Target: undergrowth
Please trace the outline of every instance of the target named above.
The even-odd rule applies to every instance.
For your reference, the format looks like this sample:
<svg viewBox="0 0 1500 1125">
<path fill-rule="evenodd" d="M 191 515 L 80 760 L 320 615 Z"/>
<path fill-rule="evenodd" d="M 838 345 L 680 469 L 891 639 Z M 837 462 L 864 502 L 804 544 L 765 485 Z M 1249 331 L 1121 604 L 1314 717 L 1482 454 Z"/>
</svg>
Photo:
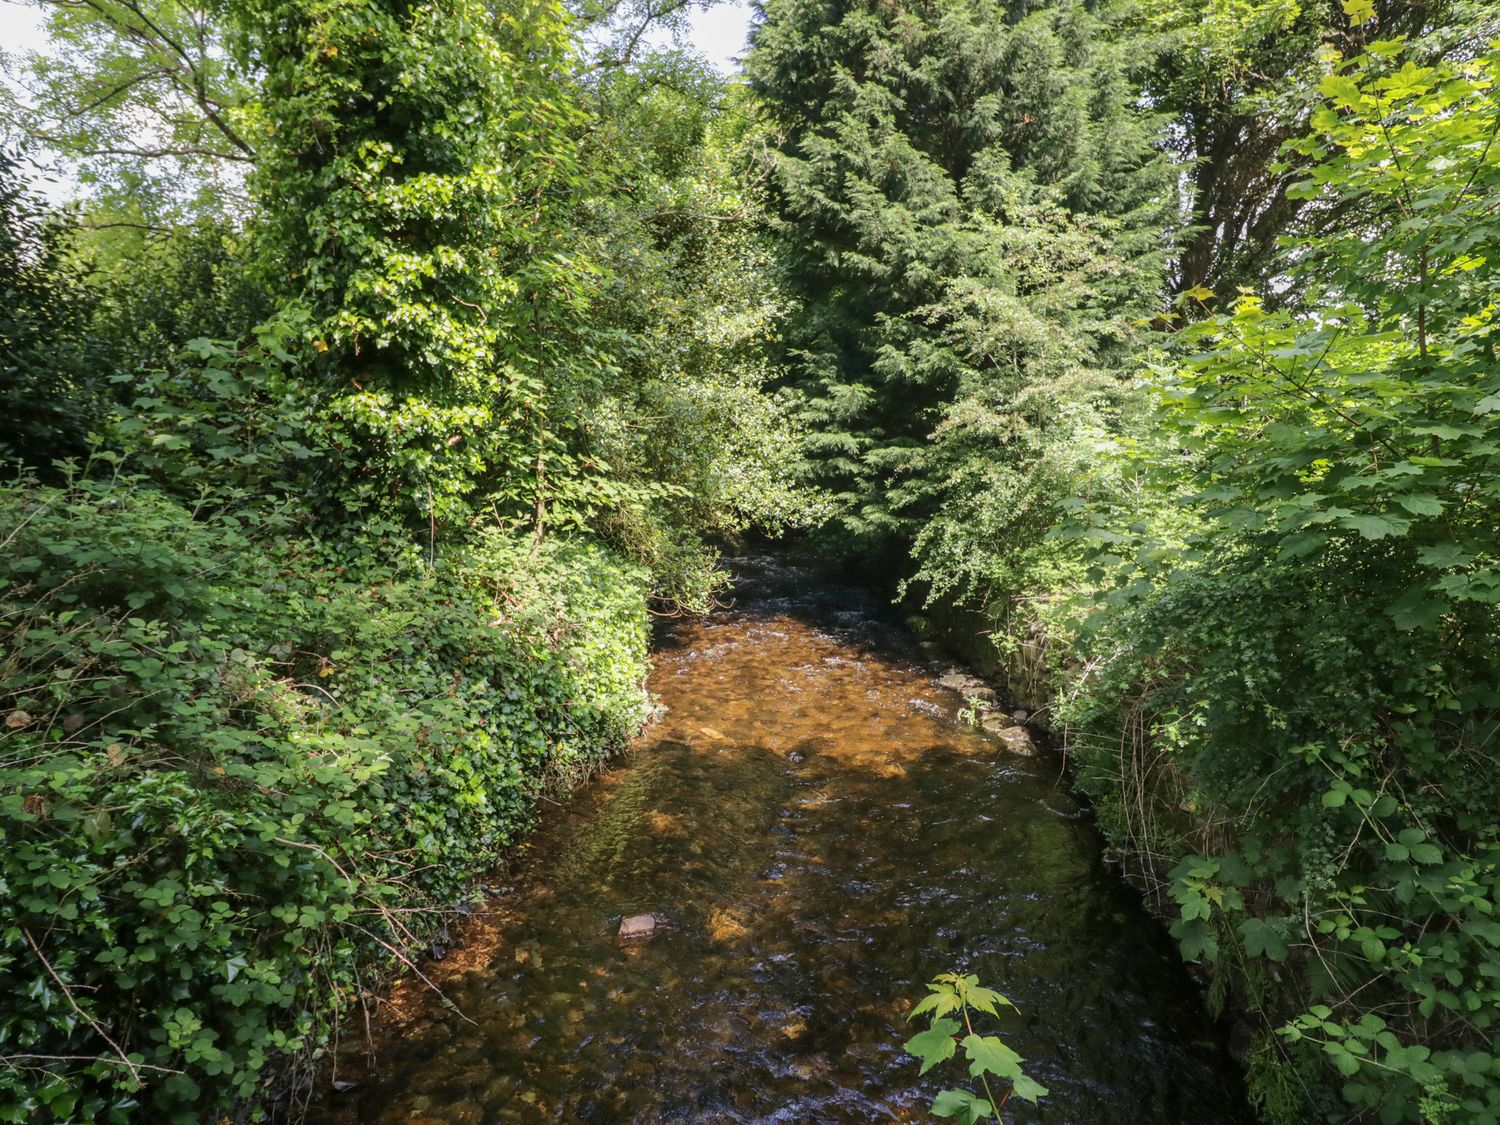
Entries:
<svg viewBox="0 0 1500 1125">
<path fill-rule="evenodd" d="M 0 1038 L 0 1121 L 126 1121 L 138 1106 L 154 1119 L 197 1123 L 216 1113 L 244 1112 L 262 1083 L 290 1057 L 311 1061 L 334 1024 L 466 894 L 467 883 L 528 825 L 539 790 L 575 780 L 621 746 L 645 716 L 646 576 L 595 545 L 488 533 L 461 554 L 431 557 L 398 528 L 372 523 L 338 540 L 317 538 L 283 512 L 232 506 L 197 511 L 134 478 L 118 476 L 45 486 L 24 478 L 0 486 L 5 568 L 0 580 L 0 812 L 7 847 L 0 851 L 0 992 L 9 998 Z"/>
</svg>

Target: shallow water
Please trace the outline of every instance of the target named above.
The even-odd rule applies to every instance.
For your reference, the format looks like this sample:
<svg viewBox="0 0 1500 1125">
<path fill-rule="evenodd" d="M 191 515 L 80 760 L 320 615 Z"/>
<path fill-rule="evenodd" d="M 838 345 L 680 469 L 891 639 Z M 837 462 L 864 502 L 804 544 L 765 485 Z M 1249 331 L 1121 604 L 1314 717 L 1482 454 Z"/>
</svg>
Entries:
<svg viewBox="0 0 1500 1125">
<path fill-rule="evenodd" d="M 922 1079 L 901 1045 L 914 1031 L 903 1016 L 931 976 L 952 969 L 975 973 L 1020 1005 L 997 1029 L 1051 1093 L 1037 1107 L 1011 1102 L 1007 1122 L 1202 1124 L 1247 1121 L 1239 1078 L 1169 942 L 1100 856 L 1099 841 L 1048 759 L 1022 758 L 956 718 L 965 701 L 933 683 L 933 672 L 876 603 L 765 559 L 740 560 L 737 607 L 671 627 L 661 644 L 651 686 L 667 710 L 628 759 L 547 818 L 490 915 L 470 923 L 461 946 L 433 975 L 462 1018 L 419 985 L 405 984 L 371 1032 L 342 1051 L 339 1076 L 357 1083 L 313 1114 L 324 1122 L 791 1122 L 921 1120 L 936 1091 L 964 1077 L 955 1060 Z M 615 936 L 622 916 L 651 912 L 661 921 L 649 944 L 621 947 Z"/>
</svg>

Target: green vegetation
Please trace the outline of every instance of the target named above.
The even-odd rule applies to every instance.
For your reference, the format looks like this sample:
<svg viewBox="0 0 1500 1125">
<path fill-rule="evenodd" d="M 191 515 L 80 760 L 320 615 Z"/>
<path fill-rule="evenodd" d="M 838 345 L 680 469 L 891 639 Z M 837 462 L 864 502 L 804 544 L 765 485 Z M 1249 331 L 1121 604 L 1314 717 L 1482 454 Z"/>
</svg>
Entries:
<svg viewBox="0 0 1500 1125">
<path fill-rule="evenodd" d="M 1041 636 L 1054 667 L 1043 707 L 1113 848 L 1247 1036 L 1251 1094 L 1266 1121 L 1500 1122 L 1500 609 L 1500 362 L 1500 21 L 1478 0 L 1065 0 L 763 0 L 742 82 L 644 33 L 681 26 L 682 6 L 499 0 L 237 0 L 200 12 L 153 0 L 47 1 L 55 53 L 12 61 L 0 158 L 0 824 L 0 1121 L 252 1119 L 293 1101 L 336 1022 L 421 946 L 530 821 L 537 796 L 596 770 L 644 721 L 649 609 L 702 610 L 720 588 L 716 549 L 745 532 L 790 533 L 976 628 L 997 659 Z M 965 1048 L 975 1076 L 1039 1097 L 1004 1046 L 966 1023 L 1005 1002 L 969 978 L 943 977 L 924 1003 L 923 1069 Z M 45 205 L 27 181 L 50 152 L 71 170 L 74 204 Z M 934 1111 L 980 1121 L 1009 1094 L 948 1091 Z"/>
<path fill-rule="evenodd" d="M 1025 1074 L 1020 1066 L 1024 1060 L 995 1035 L 979 1035 L 973 1027 L 973 1013 L 983 1013 L 998 1018 L 1001 1007 L 1016 1010 L 1014 1004 L 1002 994 L 980 985 L 977 976 L 944 972 L 928 985 L 929 994 L 915 1006 L 907 1019 L 929 1014 L 929 1028 L 906 1043 L 907 1052 L 922 1060 L 920 1074 L 955 1056 L 960 1048 L 969 1062 L 969 1076 L 979 1081 L 985 1097 L 980 1097 L 965 1089 L 942 1090 L 932 1105 L 933 1116 L 953 1118 L 961 1125 L 974 1125 L 991 1120 L 1003 1124 L 1001 1112 L 1012 1095 L 1034 1103 L 1049 1092 Z M 998 1098 L 990 1079 L 1006 1083 Z"/>
<path fill-rule="evenodd" d="M 0 867 L 8 898 L 3 973 L 8 989 L 8 1045 L 38 1055 L 107 1051 L 70 1065 L 20 1057 L 0 1077 L 12 1120 L 28 1120 L 39 1105 L 61 1120 L 109 1121 L 141 1101 L 163 1119 L 199 1121 L 206 1108 L 254 1097 L 267 1065 L 284 1052 L 306 1057 L 353 1002 L 376 949 L 393 956 L 431 926 L 413 907 L 443 908 L 463 899 L 466 882 L 526 826 L 537 786 L 571 780 L 621 743 L 644 717 L 645 575 L 586 543 L 550 543 L 542 550 L 498 531 L 479 537 L 463 558 L 429 563 L 398 527 L 371 525 L 336 543 L 310 534 L 276 511 L 190 508 L 135 477 L 109 474 L 46 487 L 24 479 L 2 490 L 10 576 L 4 591 L 7 846 Z"/>
<path fill-rule="evenodd" d="M 1500 968 L 1496 655 L 1495 332 L 1500 102 L 1493 16 L 1468 5 L 1217 5 L 1160 0 L 1139 7 L 769 4 L 748 68 L 775 134 L 770 206 L 789 288 L 803 303 L 788 327 L 786 379 L 815 433 L 808 457 L 840 504 L 825 539 L 834 551 L 907 559 L 907 597 L 962 608 L 982 626 L 1000 665 L 1014 646 L 1045 635 L 1054 664 L 1051 721 L 1117 853 L 1173 924 L 1184 953 L 1212 973 L 1212 997 L 1250 1027 L 1250 1091 L 1267 1120 L 1493 1121 L 1500 1118 Z"/>
<path fill-rule="evenodd" d="M 1318 1051 L 1340 1073 L 1342 1100 L 1391 1120 L 1494 1120 L 1500 1105 L 1493 1037 L 1500 1004 L 1494 983 L 1500 937 L 1495 921 L 1500 773 L 1494 767 L 1497 606 L 1493 412 L 1500 404 L 1493 340 L 1497 195 L 1500 56 L 1420 66 L 1400 41 L 1382 41 L 1324 76 L 1312 133 L 1292 148 L 1311 165 L 1292 193 L 1343 213 L 1340 227 L 1293 232 L 1284 242 L 1299 299 L 1274 308 L 1250 292 L 1183 334 L 1193 355 L 1162 374 L 1164 438 L 1184 454 L 1143 453 L 1139 464 L 1152 486 L 1175 492 L 1192 519 L 1168 530 L 1136 522 L 1108 537 L 1122 577 L 1118 598 L 1087 648 L 1097 659 L 1071 714 L 1086 725 L 1127 705 L 1148 742 L 1128 776 L 1096 748 L 1085 752 L 1082 774 L 1110 817 L 1139 799 L 1163 810 L 1157 823 L 1114 826 L 1163 859 L 1182 859 L 1167 883 L 1185 953 L 1220 965 L 1239 1004 L 1262 1015 L 1293 1062 Z M 1282 1119 L 1298 1119 L 1316 1092 L 1293 1090 Z M 1167 811 L 1169 801 L 1196 811 L 1191 823 Z"/>
<path fill-rule="evenodd" d="M 601 73 L 577 52 L 577 28 L 559 7 L 242 3 L 189 22 L 177 6 L 58 7 L 53 35 L 88 48 L 37 66 L 46 91 L 27 114 L 94 100 L 95 114 L 62 113 L 71 132 L 33 130 L 79 159 L 86 198 L 72 210 L 50 211 L 25 189 L 22 157 L 0 165 L 6 430 L 1 495 L 0 806 L 6 844 L 0 855 L 0 1120 L 199 1120 L 256 1116 L 297 1099 L 331 1032 L 382 975 L 406 965 L 530 822 L 538 794 L 582 780 L 633 737 L 650 710 L 643 687 L 652 599 L 668 608 L 706 605 L 717 586 L 707 537 L 813 519 L 817 499 L 795 485 L 797 430 L 770 398 L 764 344 L 780 301 L 753 224 L 718 221 L 750 203 L 735 173 L 748 122 L 719 78 L 681 54 Z M 89 154 L 113 148 L 131 112 L 169 102 L 182 116 L 159 139 L 185 158 L 171 165 Z M 197 192 L 162 191 L 207 161 Z M 170 76 L 178 44 L 189 33 L 196 46 Z"/>
<path fill-rule="evenodd" d="M 1132 336 L 1131 321 L 1154 310 L 1168 167 L 1152 148 L 1152 119 L 1131 109 L 1120 49 L 1105 18 L 1078 4 L 1041 5 L 1012 21 L 999 3 L 958 3 L 912 7 L 857 2 L 844 9 L 801 2 L 769 6 L 747 68 L 767 119 L 769 194 L 788 292 L 801 299 L 785 330 L 783 381 L 798 393 L 809 429 L 813 475 L 841 502 L 832 522 L 839 551 L 903 556 L 915 539 L 921 557 L 950 557 L 960 569 L 974 566 L 974 552 L 1007 557 L 1046 530 L 1058 482 L 1037 476 L 1047 448 L 1073 443 L 1107 410 L 1118 376 L 1108 370 Z M 974 526 L 972 498 L 998 498 L 1012 513 L 1004 525 Z"/>
</svg>

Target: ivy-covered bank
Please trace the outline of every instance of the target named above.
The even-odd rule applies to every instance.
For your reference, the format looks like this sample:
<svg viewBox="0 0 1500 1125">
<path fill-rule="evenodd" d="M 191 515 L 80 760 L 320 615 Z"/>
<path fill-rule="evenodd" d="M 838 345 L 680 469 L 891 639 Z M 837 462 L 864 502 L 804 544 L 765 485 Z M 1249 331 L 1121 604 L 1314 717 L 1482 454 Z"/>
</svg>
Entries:
<svg viewBox="0 0 1500 1125">
<path fill-rule="evenodd" d="M 0 938 L 0 986 L 7 998 L 0 1115 L 9 1121 L 125 1119 L 137 1103 L 152 1119 L 199 1122 L 260 1098 L 297 1096 L 281 1065 L 311 1062 L 336 1022 L 469 895 L 469 882 L 528 826 L 536 793 L 578 779 L 622 746 L 645 716 L 646 575 L 603 548 L 488 534 L 462 552 L 431 559 L 396 528 L 374 525 L 341 542 L 292 534 L 230 510 L 194 511 L 124 476 L 45 487 L 26 479 L 0 489 L 8 561 L 0 602 L 5 637 L 0 812 L 7 827 L 0 871 L 6 906 Z"/>
<path fill-rule="evenodd" d="M 294 1117 L 330 1032 L 413 958 L 529 824 L 538 795 L 587 777 L 643 723 L 650 610 L 704 607 L 717 589 L 711 537 L 804 522 L 816 507 L 795 482 L 797 431 L 770 394 L 764 345 L 780 302 L 753 226 L 731 220 L 754 204 L 739 175 L 749 122 L 738 97 L 708 65 L 678 51 L 615 54 L 639 37 L 632 5 L 569 13 L 558 4 L 244 0 L 204 11 L 147 3 L 50 9 L 55 55 L 34 62 L 31 104 L 7 106 L 41 150 L 68 154 L 82 200 L 58 209 L 29 189 L 26 157 L 0 149 L 0 745 L 0 1120 L 17 1122 L 206 1121 Z M 138 153 L 137 112 L 159 123 L 156 155 Z"/>
</svg>

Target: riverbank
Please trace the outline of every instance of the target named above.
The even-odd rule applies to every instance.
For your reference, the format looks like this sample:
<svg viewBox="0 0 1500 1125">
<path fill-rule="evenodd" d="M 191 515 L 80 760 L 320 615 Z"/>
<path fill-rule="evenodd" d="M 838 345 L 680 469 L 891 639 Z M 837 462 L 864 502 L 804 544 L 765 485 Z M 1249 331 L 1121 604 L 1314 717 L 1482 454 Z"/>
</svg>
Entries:
<svg viewBox="0 0 1500 1125">
<path fill-rule="evenodd" d="M 0 489 L 12 580 L 0 584 L 4 685 L 0 692 L 0 802 L 7 844 L 0 852 L 0 990 L 6 995 L 0 1101 L 30 1120 L 196 1122 L 289 1114 L 321 1046 L 374 979 L 397 968 L 435 937 L 455 900 L 531 825 L 536 797 L 588 776 L 645 720 L 646 575 L 595 543 L 477 535 L 460 556 L 433 555 L 387 524 L 333 543 L 304 532 L 272 537 L 242 509 L 189 511 L 179 500 L 122 478 L 57 488 L 24 483 Z"/>
</svg>

